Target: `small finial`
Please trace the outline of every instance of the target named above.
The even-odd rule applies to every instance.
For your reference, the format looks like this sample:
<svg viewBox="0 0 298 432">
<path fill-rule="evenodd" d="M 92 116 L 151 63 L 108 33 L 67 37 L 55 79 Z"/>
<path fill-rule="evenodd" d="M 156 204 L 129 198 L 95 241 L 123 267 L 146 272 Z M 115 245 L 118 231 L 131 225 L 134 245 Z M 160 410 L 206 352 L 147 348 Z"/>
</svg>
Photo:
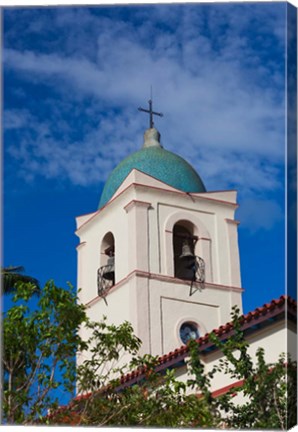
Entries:
<svg viewBox="0 0 298 432">
<path fill-rule="evenodd" d="M 152 147 L 157 147 L 161 148 L 163 147 L 160 142 L 160 133 L 154 128 L 149 128 L 151 129 L 147 129 L 144 134 L 144 139 L 143 148 Z"/>
<path fill-rule="evenodd" d="M 152 106 L 152 85 L 151 88 L 151 99 L 148 101 L 149 105 L 149 110 L 144 109 L 140 107 L 137 109 L 140 111 L 148 113 L 150 115 L 149 126 L 151 128 L 155 127 L 154 126 L 153 115 L 157 115 L 161 117 L 163 117 L 163 115 L 164 114 L 153 111 Z"/>
</svg>

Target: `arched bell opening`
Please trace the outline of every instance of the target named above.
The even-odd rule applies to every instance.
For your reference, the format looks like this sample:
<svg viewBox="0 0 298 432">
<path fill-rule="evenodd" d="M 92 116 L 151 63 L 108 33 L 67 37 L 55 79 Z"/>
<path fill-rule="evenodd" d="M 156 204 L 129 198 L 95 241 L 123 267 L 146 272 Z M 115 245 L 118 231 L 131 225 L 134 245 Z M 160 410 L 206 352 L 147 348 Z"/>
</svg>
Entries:
<svg viewBox="0 0 298 432">
<path fill-rule="evenodd" d="M 182 279 L 189 280 L 194 280 L 194 269 L 195 247 L 198 237 L 194 233 L 195 228 L 193 224 L 188 221 L 179 221 L 174 225 L 173 232 L 174 265 L 174 273 L 175 277 Z"/>
<path fill-rule="evenodd" d="M 114 257 L 115 255 L 115 242 L 113 234 L 109 231 L 104 237 L 101 244 L 101 260 L 100 264 L 102 265 L 106 265 L 107 264 L 110 257 Z"/>
<path fill-rule="evenodd" d="M 97 280 L 98 284 L 98 295 L 104 295 L 106 291 L 114 285 L 115 285 L 115 240 L 113 234 L 109 231 L 104 237 L 101 244 L 101 251 L 100 266 L 98 270 L 98 276 Z"/>
</svg>

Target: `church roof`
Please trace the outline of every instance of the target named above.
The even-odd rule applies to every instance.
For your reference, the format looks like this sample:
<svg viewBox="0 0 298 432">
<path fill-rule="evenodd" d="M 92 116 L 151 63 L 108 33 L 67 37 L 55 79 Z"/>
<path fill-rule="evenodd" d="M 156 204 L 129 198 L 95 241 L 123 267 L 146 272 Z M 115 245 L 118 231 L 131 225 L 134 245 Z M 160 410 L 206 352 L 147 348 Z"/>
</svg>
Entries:
<svg viewBox="0 0 298 432">
<path fill-rule="evenodd" d="M 247 333 L 251 333 L 282 318 L 286 315 L 286 319 L 296 322 L 297 310 L 297 301 L 287 295 L 283 295 L 271 301 L 240 317 L 241 330 Z M 156 372 L 160 372 L 165 369 L 173 367 L 179 367 L 184 360 L 189 354 L 189 349 L 187 345 L 183 345 L 173 351 L 158 358 L 158 363 L 156 367 Z M 116 391 L 121 391 L 124 387 L 131 386 L 145 379 L 146 379 L 146 365 L 142 368 L 139 368 L 128 374 L 121 376 L 119 385 Z M 233 329 L 233 323 L 229 322 L 210 332 L 215 334 L 222 340 L 226 340 L 232 335 Z M 60 406 L 56 412 L 47 416 L 49 418 L 54 417 L 54 415 L 62 413 L 71 407 L 74 401 L 79 401 L 90 398 L 93 393 L 89 392 L 75 397 L 73 401 L 68 405 Z M 208 333 L 196 340 L 200 351 L 208 351 L 208 348 L 214 347 L 214 343 L 209 340 L 209 333 Z M 74 425 L 79 424 L 81 418 L 79 413 L 72 411 L 71 417 L 67 417 L 67 413 L 65 419 Z M 232 387 L 229 385 L 218 390 L 213 393 L 214 395 L 225 392 L 225 389 Z M 233 388 L 243 384 L 243 379 L 232 384 Z M 103 392 L 110 387 L 108 386 L 102 389 Z"/>
<path fill-rule="evenodd" d="M 267 303 L 246 314 L 243 314 L 240 318 L 241 330 L 248 334 L 256 331 L 264 326 L 269 325 L 284 317 L 285 313 L 287 314 L 287 319 L 295 321 L 297 313 L 297 301 L 286 295 L 282 295 L 278 299 L 274 299 L 269 303 Z M 158 358 L 158 363 L 155 370 L 159 372 L 170 367 L 178 367 L 184 362 L 184 358 L 189 355 L 189 349 L 187 345 L 184 345 Z M 139 368 L 125 375 L 121 376 L 118 390 L 137 383 L 141 381 L 145 378 L 146 366 Z M 233 323 L 229 322 L 212 331 L 216 336 L 223 340 L 229 339 L 233 332 Z M 208 352 L 209 349 L 215 348 L 214 344 L 209 337 L 209 332 L 196 340 L 200 351 Z M 92 392 L 85 394 L 76 396 L 74 400 L 88 399 L 92 394 Z"/>
<path fill-rule="evenodd" d="M 159 140 L 160 136 L 159 132 L 154 128 L 146 129 L 144 136 L 144 145 L 139 151 L 135 152 L 123 160 L 111 173 L 104 187 L 99 204 L 99 208 L 103 207 L 112 197 L 133 168 L 136 169 L 157 179 L 168 185 L 184 192 L 195 193 L 207 192 L 200 177 L 193 167 L 185 160 L 181 157 L 172 152 L 165 150 L 161 145 Z"/>
<path fill-rule="evenodd" d="M 254 332 L 265 325 L 268 325 L 283 316 L 286 310 L 288 319 L 296 320 L 297 308 L 297 301 L 287 295 L 283 295 L 279 298 L 273 300 L 240 317 L 241 330 L 247 334 L 248 333 Z M 171 352 L 159 357 L 156 371 L 159 372 L 170 367 L 177 367 L 184 358 L 188 356 L 189 349 L 187 345 L 184 345 Z M 139 368 L 132 372 L 122 376 L 120 380 L 120 388 L 131 385 L 144 379 L 145 369 Z M 233 332 L 233 322 L 229 322 L 212 331 L 217 337 L 224 340 L 229 338 Z M 209 332 L 196 340 L 200 351 L 208 352 L 208 350 L 215 348 L 214 343 L 209 338 Z"/>
</svg>

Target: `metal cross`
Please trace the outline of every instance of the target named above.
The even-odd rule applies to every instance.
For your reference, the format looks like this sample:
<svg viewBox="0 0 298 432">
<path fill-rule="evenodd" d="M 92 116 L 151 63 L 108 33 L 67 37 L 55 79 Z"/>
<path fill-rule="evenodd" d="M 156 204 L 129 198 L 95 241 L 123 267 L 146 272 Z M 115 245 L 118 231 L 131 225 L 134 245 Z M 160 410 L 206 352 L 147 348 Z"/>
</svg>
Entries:
<svg viewBox="0 0 298 432">
<path fill-rule="evenodd" d="M 149 110 L 144 109 L 140 107 L 137 109 L 140 111 L 142 111 L 150 114 L 150 128 L 154 128 L 153 115 L 157 115 L 161 117 L 163 117 L 163 115 L 162 113 L 154 112 L 152 109 L 152 101 L 151 99 L 148 101 L 149 105 Z"/>
</svg>

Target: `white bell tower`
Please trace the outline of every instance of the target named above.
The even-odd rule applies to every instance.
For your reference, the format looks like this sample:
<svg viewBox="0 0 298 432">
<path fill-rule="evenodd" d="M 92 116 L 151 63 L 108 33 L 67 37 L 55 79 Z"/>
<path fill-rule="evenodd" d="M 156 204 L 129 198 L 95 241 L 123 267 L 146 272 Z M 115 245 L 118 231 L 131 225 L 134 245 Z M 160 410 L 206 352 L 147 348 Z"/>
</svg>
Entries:
<svg viewBox="0 0 298 432">
<path fill-rule="evenodd" d="M 162 355 L 182 345 L 190 337 L 198 337 L 229 321 L 232 306 L 237 304 L 242 312 L 242 294 L 237 233 L 238 223 L 233 217 L 237 207 L 235 191 L 207 192 L 199 176 L 184 159 L 162 148 L 158 131 L 152 127 L 145 132 L 143 148 L 121 162 L 112 173 L 105 186 L 99 208 L 96 212 L 77 217 L 77 235 L 80 240 L 78 247 L 78 288 L 81 288 L 80 298 L 83 303 L 88 305 L 88 313 L 93 320 L 100 320 L 104 314 L 110 323 L 119 324 L 126 320 L 132 323 L 136 334 L 143 342 L 141 353 L 146 353 Z"/>
</svg>

